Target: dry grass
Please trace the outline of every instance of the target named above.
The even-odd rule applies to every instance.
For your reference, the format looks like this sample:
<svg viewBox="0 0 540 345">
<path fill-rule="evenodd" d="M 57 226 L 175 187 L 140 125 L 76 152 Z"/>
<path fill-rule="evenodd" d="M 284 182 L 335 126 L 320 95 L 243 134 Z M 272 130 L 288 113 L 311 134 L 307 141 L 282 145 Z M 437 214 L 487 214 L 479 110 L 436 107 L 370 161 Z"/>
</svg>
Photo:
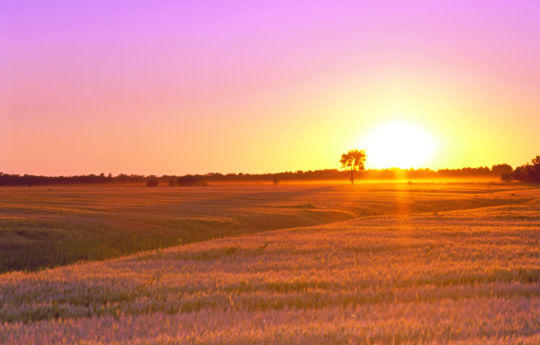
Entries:
<svg viewBox="0 0 540 345">
<path fill-rule="evenodd" d="M 518 187 L 498 186 L 494 184 L 409 184 L 371 183 L 359 186 L 306 184 L 273 186 L 239 185 L 181 188 L 149 188 L 133 186 L 97 186 L 7 187 L 0 188 L 0 272 L 5 271 L 59 266 L 83 260 L 94 260 L 121 256 L 144 250 L 168 247 L 181 243 L 189 243 L 214 238 L 260 231 L 321 224 L 361 216 L 430 212 L 523 202 L 529 199 L 530 195 L 515 194 L 513 189 L 522 190 Z"/>
<path fill-rule="evenodd" d="M 180 188 L 151 188 L 132 186 L 122 186 L 6 187 L 0 188 L 0 271 L 41 268 L 68 264 L 81 260 L 110 258 L 150 249 L 167 247 L 180 243 L 188 243 L 236 234 L 298 226 L 319 224 L 353 217 L 350 212 L 325 206 L 325 200 L 319 200 L 322 207 L 313 207 L 309 202 L 321 197 L 317 187 L 290 186 L 277 188 L 253 186 L 223 186 Z"/>
<path fill-rule="evenodd" d="M 230 205 L 231 214 L 255 217 L 257 225 L 274 218 L 272 213 L 282 209 L 297 215 L 299 210 L 321 209 L 350 215 L 351 219 L 327 224 L 248 234 L 195 243 L 98 262 L 83 263 L 31 273 L 17 272 L 0 274 L 0 342 L 18 344 L 82 343 L 87 344 L 468 344 L 540 344 L 540 190 L 536 188 L 481 184 L 449 185 L 418 185 L 323 186 L 251 187 L 239 199 L 237 191 L 228 199 L 212 199 L 206 194 L 198 204 L 193 199 L 187 204 L 203 213 L 208 205 Z M 155 196 L 150 203 L 163 211 L 170 204 Z"/>
</svg>

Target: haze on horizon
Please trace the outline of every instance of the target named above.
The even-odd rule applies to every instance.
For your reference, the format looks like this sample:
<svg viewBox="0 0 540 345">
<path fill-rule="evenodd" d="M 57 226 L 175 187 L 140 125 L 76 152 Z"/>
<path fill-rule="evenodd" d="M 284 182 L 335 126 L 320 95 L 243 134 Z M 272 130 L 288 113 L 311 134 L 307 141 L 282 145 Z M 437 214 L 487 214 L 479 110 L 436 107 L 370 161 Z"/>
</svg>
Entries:
<svg viewBox="0 0 540 345">
<path fill-rule="evenodd" d="M 531 160 L 540 148 L 540 1 L 379 1 L 375 2 L 289 1 L 256 2 L 144 1 L 5 1 L 0 3 L 0 170 L 6 173 L 66 175 L 102 172 L 109 173 L 173 174 L 217 172 L 269 172 L 337 168 L 340 153 L 365 144 L 375 134 L 400 122 L 418 129 L 437 147 L 428 160 L 416 164 L 435 169 L 508 163 L 515 167 Z M 366 168 L 383 167 L 385 163 L 371 159 L 369 149 Z M 386 151 L 401 144 L 390 143 Z"/>
</svg>

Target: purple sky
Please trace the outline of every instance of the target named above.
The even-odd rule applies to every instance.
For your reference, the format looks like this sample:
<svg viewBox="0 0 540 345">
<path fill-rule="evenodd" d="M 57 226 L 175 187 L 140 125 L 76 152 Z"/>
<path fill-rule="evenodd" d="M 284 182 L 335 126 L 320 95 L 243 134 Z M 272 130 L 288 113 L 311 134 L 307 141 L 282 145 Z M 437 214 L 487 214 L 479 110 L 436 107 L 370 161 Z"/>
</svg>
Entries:
<svg viewBox="0 0 540 345">
<path fill-rule="evenodd" d="M 236 171 L 259 172 L 337 167 L 339 153 L 362 144 L 362 139 L 381 124 L 397 120 L 418 125 L 441 141 L 438 154 L 426 165 L 433 168 L 488 165 L 505 162 L 518 166 L 540 152 L 540 1 L 222 1 L 5 1 L 0 2 L 0 170 L 9 173 L 73 174 L 97 172 L 174 174 Z"/>
</svg>

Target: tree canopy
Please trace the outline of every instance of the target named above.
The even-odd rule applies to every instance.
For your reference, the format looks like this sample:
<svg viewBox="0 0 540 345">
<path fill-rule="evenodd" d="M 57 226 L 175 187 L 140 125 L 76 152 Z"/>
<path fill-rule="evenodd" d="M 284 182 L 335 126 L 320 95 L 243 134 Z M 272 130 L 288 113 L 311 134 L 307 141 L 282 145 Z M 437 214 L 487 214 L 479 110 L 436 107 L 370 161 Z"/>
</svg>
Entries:
<svg viewBox="0 0 540 345">
<path fill-rule="evenodd" d="M 365 170 L 366 152 L 362 150 L 355 149 L 341 155 L 340 161 L 342 168 L 347 169 L 350 173 L 350 178 L 351 184 L 354 184 L 354 178 L 355 172 Z"/>
<path fill-rule="evenodd" d="M 513 172 L 502 175 L 503 180 L 509 181 L 514 180 L 537 183 L 540 182 L 540 155 L 538 155 L 532 159 L 530 164 L 528 163 L 516 168 Z"/>
</svg>

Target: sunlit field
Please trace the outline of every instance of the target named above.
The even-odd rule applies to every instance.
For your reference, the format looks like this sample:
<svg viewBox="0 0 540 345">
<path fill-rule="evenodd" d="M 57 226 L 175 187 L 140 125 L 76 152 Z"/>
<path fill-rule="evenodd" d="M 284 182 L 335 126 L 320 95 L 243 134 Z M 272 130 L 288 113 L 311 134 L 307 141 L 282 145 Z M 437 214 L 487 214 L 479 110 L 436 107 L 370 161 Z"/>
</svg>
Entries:
<svg viewBox="0 0 540 345">
<path fill-rule="evenodd" d="M 183 188 L 179 187 L 166 187 L 150 188 L 134 185 L 92 186 L 0 187 L 0 272 L 62 265 L 83 260 L 101 259 L 130 254 L 135 252 L 237 234 L 299 226 L 314 225 L 361 216 L 424 211 L 505 204 L 513 199 L 495 198 L 489 192 L 495 185 L 481 184 L 477 197 L 468 190 L 476 186 L 450 184 L 445 190 L 433 184 L 367 183 L 353 188 L 341 182 L 333 185 L 315 183 L 287 184 L 277 186 L 249 184 Z"/>
<path fill-rule="evenodd" d="M 453 344 L 540 344 L 540 189 L 531 185 L 483 183 L 406 183 L 346 185 L 212 186 L 201 188 L 76 187 L 6 188 L 1 191 L 0 221 L 3 261 L 18 248 L 32 248 L 62 236 L 73 240 L 102 242 L 114 248 L 113 238 L 129 241 L 129 236 L 170 237 L 170 244 L 182 239 L 185 244 L 99 261 L 89 261 L 31 272 L 14 271 L 0 274 L 0 343 L 11 344 Z M 129 251 L 138 247 L 132 243 L 122 243 Z"/>
</svg>

